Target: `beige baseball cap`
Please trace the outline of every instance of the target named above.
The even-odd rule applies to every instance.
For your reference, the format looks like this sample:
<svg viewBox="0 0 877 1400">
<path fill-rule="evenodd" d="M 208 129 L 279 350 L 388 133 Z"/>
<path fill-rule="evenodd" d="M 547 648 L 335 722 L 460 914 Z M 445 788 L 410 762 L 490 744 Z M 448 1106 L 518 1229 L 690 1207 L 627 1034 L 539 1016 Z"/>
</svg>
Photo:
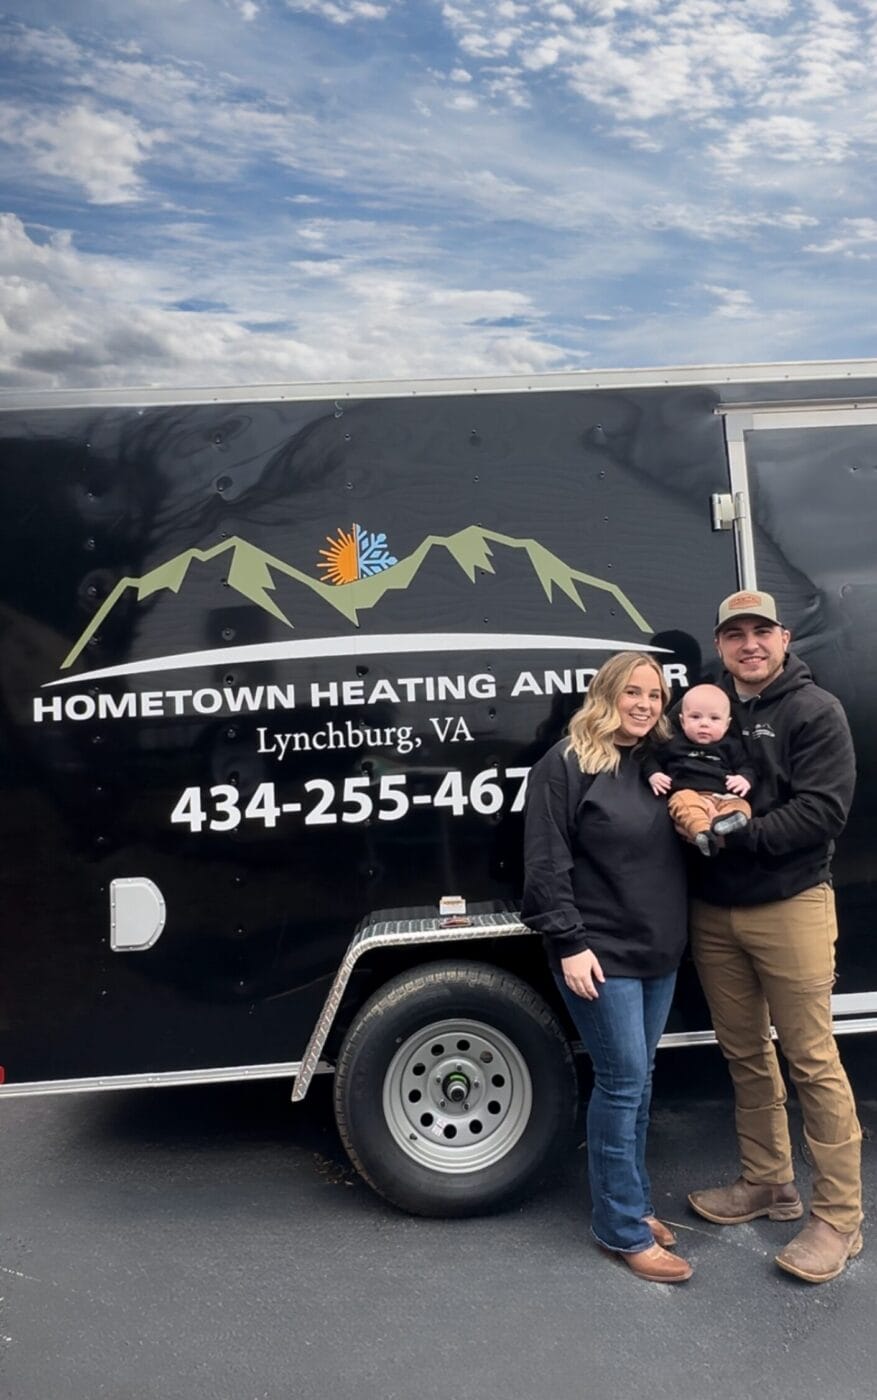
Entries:
<svg viewBox="0 0 877 1400">
<path fill-rule="evenodd" d="M 719 605 L 715 628 L 716 633 L 726 624 L 745 616 L 758 617 L 781 626 L 773 596 L 765 592 L 748 590 L 741 590 L 726 597 Z"/>
</svg>

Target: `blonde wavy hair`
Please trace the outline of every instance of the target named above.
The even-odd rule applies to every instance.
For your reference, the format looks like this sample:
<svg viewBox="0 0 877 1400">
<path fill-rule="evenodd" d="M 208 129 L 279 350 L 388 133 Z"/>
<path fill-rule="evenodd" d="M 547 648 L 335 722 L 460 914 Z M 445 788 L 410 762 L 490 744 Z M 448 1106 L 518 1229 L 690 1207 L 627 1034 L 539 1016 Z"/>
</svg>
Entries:
<svg viewBox="0 0 877 1400">
<path fill-rule="evenodd" d="M 664 713 L 670 693 L 662 671 L 654 657 L 643 653 L 625 652 L 612 657 L 602 665 L 590 683 L 584 703 L 572 717 L 568 725 L 569 741 L 566 752 L 575 751 L 582 773 L 617 772 L 621 755 L 613 740 L 621 724 L 618 702 L 634 670 L 643 665 L 648 665 L 656 672 L 662 696 L 662 712 L 652 732 L 660 741 L 669 738 L 671 729 Z"/>
</svg>

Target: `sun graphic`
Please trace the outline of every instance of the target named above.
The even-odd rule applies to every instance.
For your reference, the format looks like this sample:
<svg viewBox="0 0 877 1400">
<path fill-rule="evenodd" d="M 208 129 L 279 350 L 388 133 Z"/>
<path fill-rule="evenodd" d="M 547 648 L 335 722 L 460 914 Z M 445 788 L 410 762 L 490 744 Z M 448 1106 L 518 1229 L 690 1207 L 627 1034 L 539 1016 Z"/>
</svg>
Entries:
<svg viewBox="0 0 877 1400">
<path fill-rule="evenodd" d="M 325 581 L 338 585 L 355 581 L 359 576 L 359 569 L 357 539 L 357 528 L 355 524 L 350 532 L 339 528 L 336 538 L 326 536 L 329 549 L 322 549 L 318 552 L 324 557 L 317 566 L 323 573 Z"/>
<path fill-rule="evenodd" d="M 395 565 L 399 561 L 388 551 L 386 533 L 374 533 L 353 522 L 350 532 L 339 526 L 334 537 L 326 536 L 328 548 L 318 550 L 322 558 L 316 565 L 323 575 L 323 581 L 336 585 L 346 584 L 371 576 Z"/>
</svg>

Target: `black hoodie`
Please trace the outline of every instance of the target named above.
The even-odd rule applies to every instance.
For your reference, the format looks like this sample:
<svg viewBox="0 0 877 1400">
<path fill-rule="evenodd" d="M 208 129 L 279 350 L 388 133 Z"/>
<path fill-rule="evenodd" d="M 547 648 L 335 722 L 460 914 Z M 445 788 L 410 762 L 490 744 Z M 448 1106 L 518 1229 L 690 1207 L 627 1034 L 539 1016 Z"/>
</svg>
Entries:
<svg viewBox="0 0 877 1400">
<path fill-rule="evenodd" d="M 542 934 L 551 965 L 558 970 L 561 959 L 590 948 L 599 959 L 604 975 L 649 978 L 667 975 L 679 965 L 687 937 L 685 863 L 682 844 L 674 833 L 666 803 L 657 801 L 642 777 L 639 750 L 622 748 L 617 773 L 583 774 L 567 740 L 560 741 L 533 767 L 528 782 L 525 833 L 525 883 L 520 917 L 528 926 Z"/>
<path fill-rule="evenodd" d="M 727 672 L 722 681 L 732 700 L 732 708 L 758 777 L 750 798 L 754 815 L 747 829 L 728 838 L 726 848 L 713 859 L 692 862 L 693 895 L 723 907 L 754 905 L 789 898 L 828 879 L 835 839 L 845 826 L 855 784 L 855 758 L 848 724 L 839 700 L 816 685 L 808 668 L 795 654 L 789 654 L 782 672 L 759 696 L 741 701 Z"/>
</svg>

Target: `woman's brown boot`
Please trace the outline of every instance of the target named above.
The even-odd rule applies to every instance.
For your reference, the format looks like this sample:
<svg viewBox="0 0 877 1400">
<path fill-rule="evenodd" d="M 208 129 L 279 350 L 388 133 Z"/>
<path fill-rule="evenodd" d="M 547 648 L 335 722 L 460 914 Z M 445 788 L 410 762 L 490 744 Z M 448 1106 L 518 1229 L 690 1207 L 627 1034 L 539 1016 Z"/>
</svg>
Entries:
<svg viewBox="0 0 877 1400">
<path fill-rule="evenodd" d="M 646 1216 L 643 1221 L 650 1229 L 656 1243 L 666 1250 L 675 1247 L 677 1243 L 677 1237 L 671 1228 L 654 1216 Z"/>
<path fill-rule="evenodd" d="M 635 1253 L 619 1253 L 618 1255 L 636 1276 L 647 1281 L 668 1284 L 680 1283 L 689 1279 L 693 1271 L 690 1264 L 655 1243 L 645 1250 Z"/>
</svg>

